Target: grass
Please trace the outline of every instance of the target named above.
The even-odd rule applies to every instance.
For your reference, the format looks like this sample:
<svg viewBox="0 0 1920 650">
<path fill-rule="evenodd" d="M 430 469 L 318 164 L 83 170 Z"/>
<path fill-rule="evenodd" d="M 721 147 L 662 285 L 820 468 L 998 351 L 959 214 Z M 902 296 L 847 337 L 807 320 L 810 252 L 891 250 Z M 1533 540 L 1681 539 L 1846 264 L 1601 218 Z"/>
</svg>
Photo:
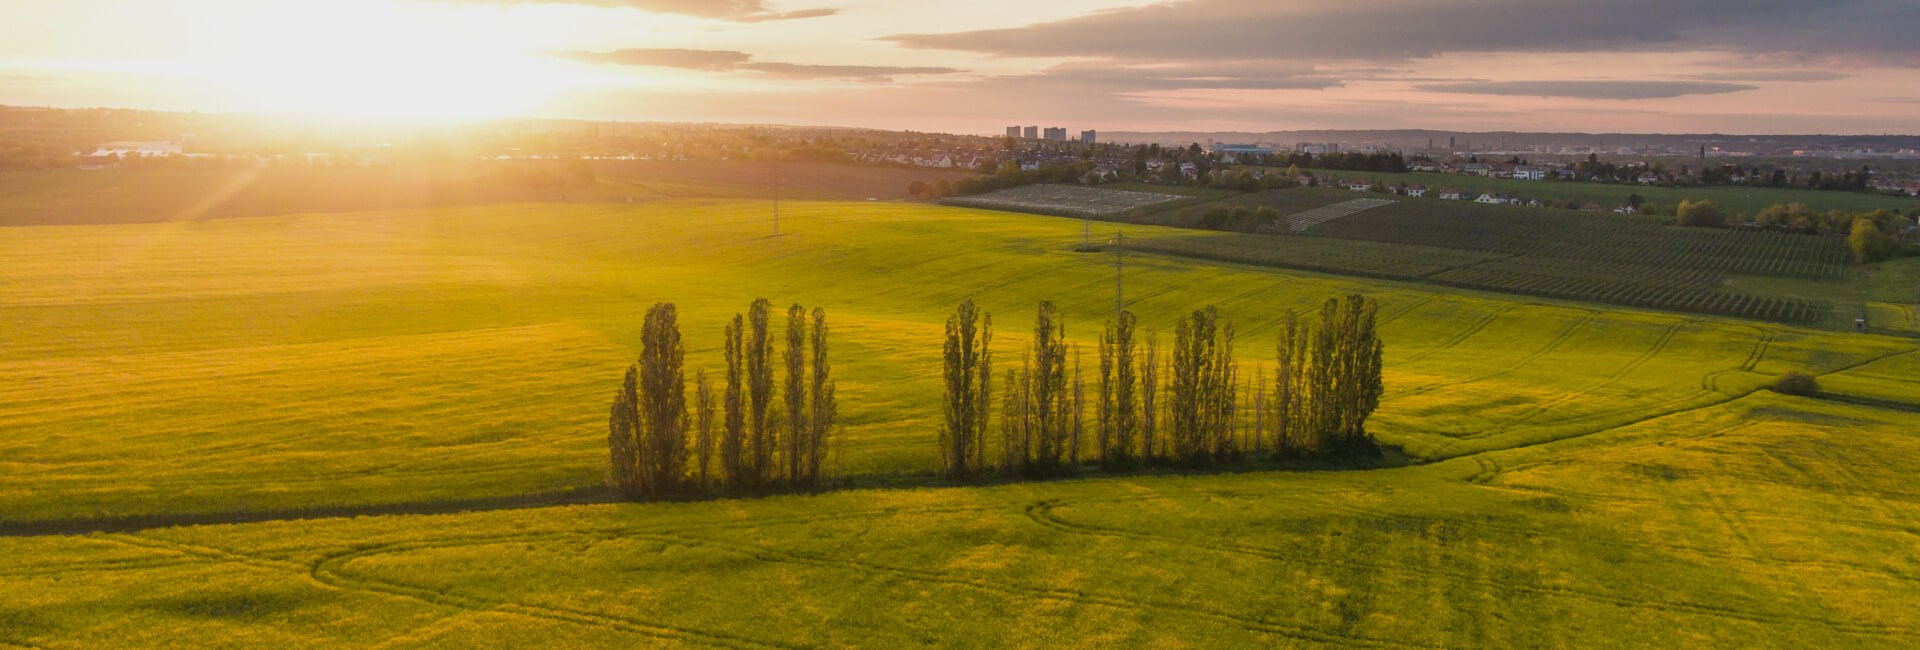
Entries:
<svg viewBox="0 0 1920 650">
<path fill-rule="evenodd" d="M 1774 204 L 1803 203 L 1818 211 L 1834 209 L 1850 212 L 1865 212 L 1883 208 L 1903 213 L 1920 207 L 1920 199 L 1887 195 L 1788 188 L 1706 187 L 1679 188 L 1556 181 L 1532 181 L 1418 172 L 1393 173 L 1316 170 L 1321 174 L 1345 178 L 1366 178 L 1390 184 L 1426 184 L 1436 197 L 1441 188 L 1452 187 L 1475 196 L 1483 192 L 1503 193 L 1527 199 L 1594 202 L 1609 210 L 1626 204 L 1631 195 L 1637 194 L 1649 202 L 1671 207 L 1683 200 L 1710 201 L 1730 214 L 1748 214 L 1749 196 L 1753 212 Z"/>
<path fill-rule="evenodd" d="M 1128 258 L 1127 304 L 1165 338 L 1179 313 L 1212 302 L 1237 323 L 1246 371 L 1269 358 L 1277 318 L 1346 291 L 1381 299 L 1389 391 L 1369 428 L 1415 464 L 1360 472 L 1302 465 L 1218 475 L 1151 474 L 971 488 L 925 487 L 938 413 L 940 323 L 967 296 L 996 312 L 1002 364 L 1022 346 L 1034 301 L 1060 302 L 1071 340 L 1088 347 L 1113 303 L 1111 256 L 1074 254 L 1078 221 L 924 205 L 856 202 L 783 202 L 777 238 L 765 203 L 718 200 L 606 205 L 509 204 L 144 224 L 0 228 L 0 489 L 0 533 L 84 517 L 178 518 L 498 500 L 592 488 L 604 462 L 604 406 L 635 349 L 643 309 L 658 299 L 678 302 L 692 366 L 718 366 L 720 323 L 758 296 L 828 308 L 845 425 L 836 467 L 866 489 L 750 500 L 560 506 L 156 528 L 115 533 L 0 538 L 0 643 L 35 647 L 177 645 L 1173 645 L 1590 645 L 1901 646 L 1920 626 L 1908 603 L 1920 598 L 1920 561 L 1908 551 L 1920 520 L 1906 468 L 1920 461 L 1920 415 L 1900 408 L 1776 395 L 1761 389 L 1786 370 L 1815 372 L 1828 392 L 1914 402 L 1914 340 L 1831 332 L 1154 255 Z M 1176 241 L 1210 234 L 1123 225 L 1130 240 Z"/>
</svg>

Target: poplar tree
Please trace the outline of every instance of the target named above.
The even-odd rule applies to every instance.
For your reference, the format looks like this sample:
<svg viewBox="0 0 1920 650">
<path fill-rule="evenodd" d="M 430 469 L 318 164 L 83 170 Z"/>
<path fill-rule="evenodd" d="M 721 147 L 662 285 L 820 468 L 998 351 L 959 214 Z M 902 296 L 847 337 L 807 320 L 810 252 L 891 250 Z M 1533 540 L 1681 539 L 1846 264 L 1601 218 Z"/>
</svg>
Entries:
<svg viewBox="0 0 1920 650">
<path fill-rule="evenodd" d="M 638 364 L 641 425 L 639 438 L 641 451 L 640 480 L 642 493 L 649 495 L 667 494 L 679 490 L 684 476 L 687 451 L 686 430 L 689 424 L 685 397 L 684 350 L 677 324 L 677 311 L 672 303 L 659 303 L 649 310 L 642 332 L 642 355 Z"/>
<path fill-rule="evenodd" d="M 1067 408 L 1068 394 L 1064 324 L 1059 321 L 1056 308 L 1051 301 L 1041 301 L 1037 311 L 1031 359 L 1031 373 L 1027 378 L 1030 388 L 1030 439 L 1036 443 L 1028 453 L 1040 472 L 1052 472 L 1060 469 L 1068 437 L 1069 422 Z"/>
<path fill-rule="evenodd" d="M 1011 475 L 1022 470 L 1025 464 L 1023 439 L 1026 434 L 1026 422 L 1025 373 L 1009 368 L 1006 372 L 1001 421 L 1002 442 L 1001 451 L 1001 470 L 1004 474 Z"/>
<path fill-rule="evenodd" d="M 762 297 L 751 304 L 748 315 L 749 333 L 745 342 L 747 382 L 749 402 L 749 452 L 748 475 L 742 485 L 755 489 L 763 487 L 774 468 L 773 461 L 774 443 L 769 416 L 774 390 L 772 348 L 769 332 L 770 302 Z"/>
<path fill-rule="evenodd" d="M 696 388 L 695 410 L 696 430 L 695 446 L 697 461 L 698 487 L 703 490 L 711 486 L 710 466 L 715 449 L 715 427 L 716 403 L 711 381 L 704 368 L 696 372 L 695 384 Z"/>
<path fill-rule="evenodd" d="M 1131 468 L 1137 461 L 1134 451 L 1141 421 L 1136 393 L 1136 377 L 1134 341 L 1135 317 L 1131 312 L 1122 311 L 1117 318 L 1113 337 L 1114 379 L 1111 412 L 1112 443 L 1103 454 L 1103 461 L 1119 469 Z"/>
<path fill-rule="evenodd" d="M 1071 419 L 1068 448 L 1069 468 L 1077 468 L 1081 462 L 1080 450 L 1083 436 L 1084 396 L 1084 384 L 1082 378 L 1080 352 L 1077 345 L 1072 348 L 1074 357 L 1070 411 Z"/>
<path fill-rule="evenodd" d="M 806 485 L 811 486 L 818 485 L 822 478 L 821 469 L 833 426 L 837 420 L 836 383 L 831 378 L 828 356 L 826 315 L 823 308 L 815 307 L 812 312 L 812 328 L 810 338 L 812 354 L 812 362 L 809 423 L 811 434 L 807 450 Z"/>
<path fill-rule="evenodd" d="M 1159 458 L 1156 436 L 1159 422 L 1158 391 L 1160 370 L 1157 349 L 1157 333 L 1149 332 L 1146 342 L 1146 352 L 1141 371 L 1141 411 L 1142 461 L 1152 462 Z"/>
<path fill-rule="evenodd" d="M 722 466 L 729 484 L 738 487 L 750 484 L 750 465 L 746 435 L 746 418 L 743 379 L 744 348 L 743 344 L 744 318 L 737 313 L 726 326 L 724 346 L 725 360 L 724 429 L 721 445 Z"/>
<path fill-rule="evenodd" d="M 788 483 L 796 485 L 802 482 L 804 469 L 807 464 L 805 439 L 811 435 L 807 420 L 808 406 L 806 376 L 806 362 L 807 322 L 805 309 L 797 303 L 789 307 L 786 331 L 784 398 L 786 409 L 784 450 L 782 454 L 787 462 L 784 476 Z"/>
<path fill-rule="evenodd" d="M 984 440 L 990 370 L 987 366 L 989 354 L 987 347 L 990 330 L 979 327 L 980 315 L 972 300 L 962 302 L 947 321 L 944 354 L 944 423 L 940 439 L 944 473 L 954 480 L 965 480 L 972 472 L 981 469 L 980 456 Z"/>
<path fill-rule="evenodd" d="M 642 495 L 639 474 L 640 470 L 638 372 L 637 365 L 630 365 L 625 374 L 624 380 L 610 409 L 609 428 L 610 463 L 607 484 L 624 499 L 637 499 Z"/>
<path fill-rule="evenodd" d="M 1099 339 L 1098 351 L 1098 386 L 1097 415 L 1095 420 L 1097 449 L 1101 465 L 1111 468 L 1121 455 L 1114 452 L 1114 430 L 1117 418 L 1115 404 L 1116 383 L 1115 374 L 1115 324 L 1110 321 Z"/>
</svg>

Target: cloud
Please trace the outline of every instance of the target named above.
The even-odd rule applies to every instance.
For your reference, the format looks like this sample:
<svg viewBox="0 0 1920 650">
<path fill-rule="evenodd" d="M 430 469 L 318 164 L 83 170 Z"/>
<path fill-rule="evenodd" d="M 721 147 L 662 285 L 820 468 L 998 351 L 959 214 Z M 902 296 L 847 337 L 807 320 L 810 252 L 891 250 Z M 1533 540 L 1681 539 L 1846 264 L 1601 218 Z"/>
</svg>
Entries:
<svg viewBox="0 0 1920 650">
<path fill-rule="evenodd" d="M 1521 81 L 1474 81 L 1416 84 L 1414 88 L 1424 92 L 1510 96 L 1552 97 L 1615 100 L 1659 99 L 1693 95 L 1722 94 L 1756 89 L 1756 86 L 1722 82 L 1694 81 L 1597 80 L 1525 80 Z"/>
<path fill-rule="evenodd" d="M 1753 71 L 1710 73 L 1691 75 L 1691 79 L 1707 81 L 1763 82 L 1811 82 L 1834 81 L 1849 78 L 1849 75 L 1828 70 L 1754 70 Z"/>
<path fill-rule="evenodd" d="M 1399 60 L 1459 52 L 1568 52 L 1695 49 L 1807 52 L 1918 52 L 1920 43 L 1910 35 L 1920 31 L 1920 13 L 1910 0 L 1691 0 L 1683 3 L 1666 0 L 1462 0 L 1444 3 L 1427 0 L 1348 0 L 1340 3 L 1264 0 L 1187 0 L 1093 13 L 1080 17 L 1022 27 L 939 34 L 900 34 L 884 38 L 908 47 L 977 52 L 1001 56 L 1138 58 L 1163 60 L 1232 59 L 1301 60 Z"/>
<path fill-rule="evenodd" d="M 657 13 L 670 13 L 705 18 L 748 23 L 821 17 L 838 14 L 838 9 L 821 8 L 783 12 L 776 11 L 764 0 L 454 0 L 470 4 L 518 5 L 523 4 L 566 4 L 607 8 L 628 8 Z"/>
<path fill-rule="evenodd" d="M 868 81 L 886 81 L 895 76 L 910 75 L 935 75 L 963 72 L 956 68 L 847 65 L 822 65 L 769 62 L 743 63 L 738 69 L 755 71 L 776 77 L 794 79 L 846 79 Z"/>
<path fill-rule="evenodd" d="M 631 48 L 606 52 L 584 51 L 554 51 L 553 56 L 587 63 L 678 68 L 714 72 L 749 71 L 780 79 L 840 79 L 862 81 L 890 81 L 894 76 L 917 75 L 940 75 L 964 72 L 960 69 L 945 67 L 910 66 L 829 65 L 776 62 L 754 62 L 750 53 L 727 50 L 706 50 L 663 48 Z"/>
<path fill-rule="evenodd" d="M 729 71 L 749 60 L 751 55 L 738 51 L 665 48 L 632 48 L 607 52 L 577 51 L 555 52 L 554 56 L 588 63 L 601 64 L 653 66 L 713 71 Z"/>
</svg>

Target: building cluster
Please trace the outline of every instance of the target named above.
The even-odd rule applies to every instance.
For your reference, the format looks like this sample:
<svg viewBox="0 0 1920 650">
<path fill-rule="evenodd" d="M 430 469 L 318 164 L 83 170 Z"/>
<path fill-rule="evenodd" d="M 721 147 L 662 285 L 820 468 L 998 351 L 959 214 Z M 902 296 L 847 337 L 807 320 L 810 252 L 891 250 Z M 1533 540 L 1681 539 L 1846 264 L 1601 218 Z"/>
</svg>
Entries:
<svg viewBox="0 0 1920 650">
<path fill-rule="evenodd" d="M 1048 127 L 1043 130 L 1037 126 L 1009 126 L 1004 130 L 1008 139 L 1063 143 L 1068 141 L 1068 129 L 1061 127 Z M 1079 143 L 1086 145 L 1094 145 L 1097 140 L 1097 134 L 1095 130 L 1084 130 L 1079 133 Z"/>
</svg>

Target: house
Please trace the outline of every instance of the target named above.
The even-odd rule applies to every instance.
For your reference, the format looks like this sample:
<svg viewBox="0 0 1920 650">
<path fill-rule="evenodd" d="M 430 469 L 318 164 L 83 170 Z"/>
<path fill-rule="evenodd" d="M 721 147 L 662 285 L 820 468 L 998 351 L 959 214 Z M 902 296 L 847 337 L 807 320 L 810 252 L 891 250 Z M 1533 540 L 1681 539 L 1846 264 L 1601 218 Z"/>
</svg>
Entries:
<svg viewBox="0 0 1920 650">
<path fill-rule="evenodd" d="M 1350 190 L 1360 192 L 1370 191 L 1374 185 L 1373 181 L 1366 179 L 1355 179 L 1346 181 L 1345 185 Z"/>
<path fill-rule="evenodd" d="M 1423 184 L 1415 184 L 1417 185 L 1406 186 L 1404 192 L 1406 196 L 1418 198 L 1426 195 L 1428 188 Z"/>
<path fill-rule="evenodd" d="M 1460 200 L 1463 198 L 1461 192 L 1457 189 L 1451 187 L 1447 187 L 1440 190 L 1439 194 L 1439 198 L 1443 200 Z"/>
<path fill-rule="evenodd" d="M 1410 169 L 1415 172 L 1426 172 L 1430 173 L 1439 171 L 1439 166 L 1431 162 L 1423 162 L 1412 165 Z"/>
<path fill-rule="evenodd" d="M 1467 175 L 1487 177 L 1492 175 L 1493 170 L 1492 166 L 1481 163 L 1469 163 L 1460 168 L 1462 173 Z"/>
<path fill-rule="evenodd" d="M 1646 172 L 1639 175 L 1637 179 L 1637 183 L 1644 185 L 1653 185 L 1659 183 L 1662 179 L 1660 175 L 1652 172 Z"/>
<path fill-rule="evenodd" d="M 1634 206 L 1629 204 L 1630 205 L 1623 205 L 1614 209 L 1612 212 L 1624 214 L 1636 214 L 1638 209 Z"/>
<path fill-rule="evenodd" d="M 1516 169 L 1512 173 L 1512 178 L 1519 180 L 1536 181 L 1544 180 L 1546 177 L 1546 170 L 1536 167 L 1521 167 Z"/>
<path fill-rule="evenodd" d="M 1505 204 L 1508 198 L 1503 195 L 1497 196 L 1491 193 L 1482 192 L 1473 202 L 1484 204 Z"/>
<path fill-rule="evenodd" d="M 1190 179 L 1198 178 L 1198 167 L 1194 163 L 1184 162 L 1179 164 L 1179 170 L 1182 175 Z"/>
</svg>

